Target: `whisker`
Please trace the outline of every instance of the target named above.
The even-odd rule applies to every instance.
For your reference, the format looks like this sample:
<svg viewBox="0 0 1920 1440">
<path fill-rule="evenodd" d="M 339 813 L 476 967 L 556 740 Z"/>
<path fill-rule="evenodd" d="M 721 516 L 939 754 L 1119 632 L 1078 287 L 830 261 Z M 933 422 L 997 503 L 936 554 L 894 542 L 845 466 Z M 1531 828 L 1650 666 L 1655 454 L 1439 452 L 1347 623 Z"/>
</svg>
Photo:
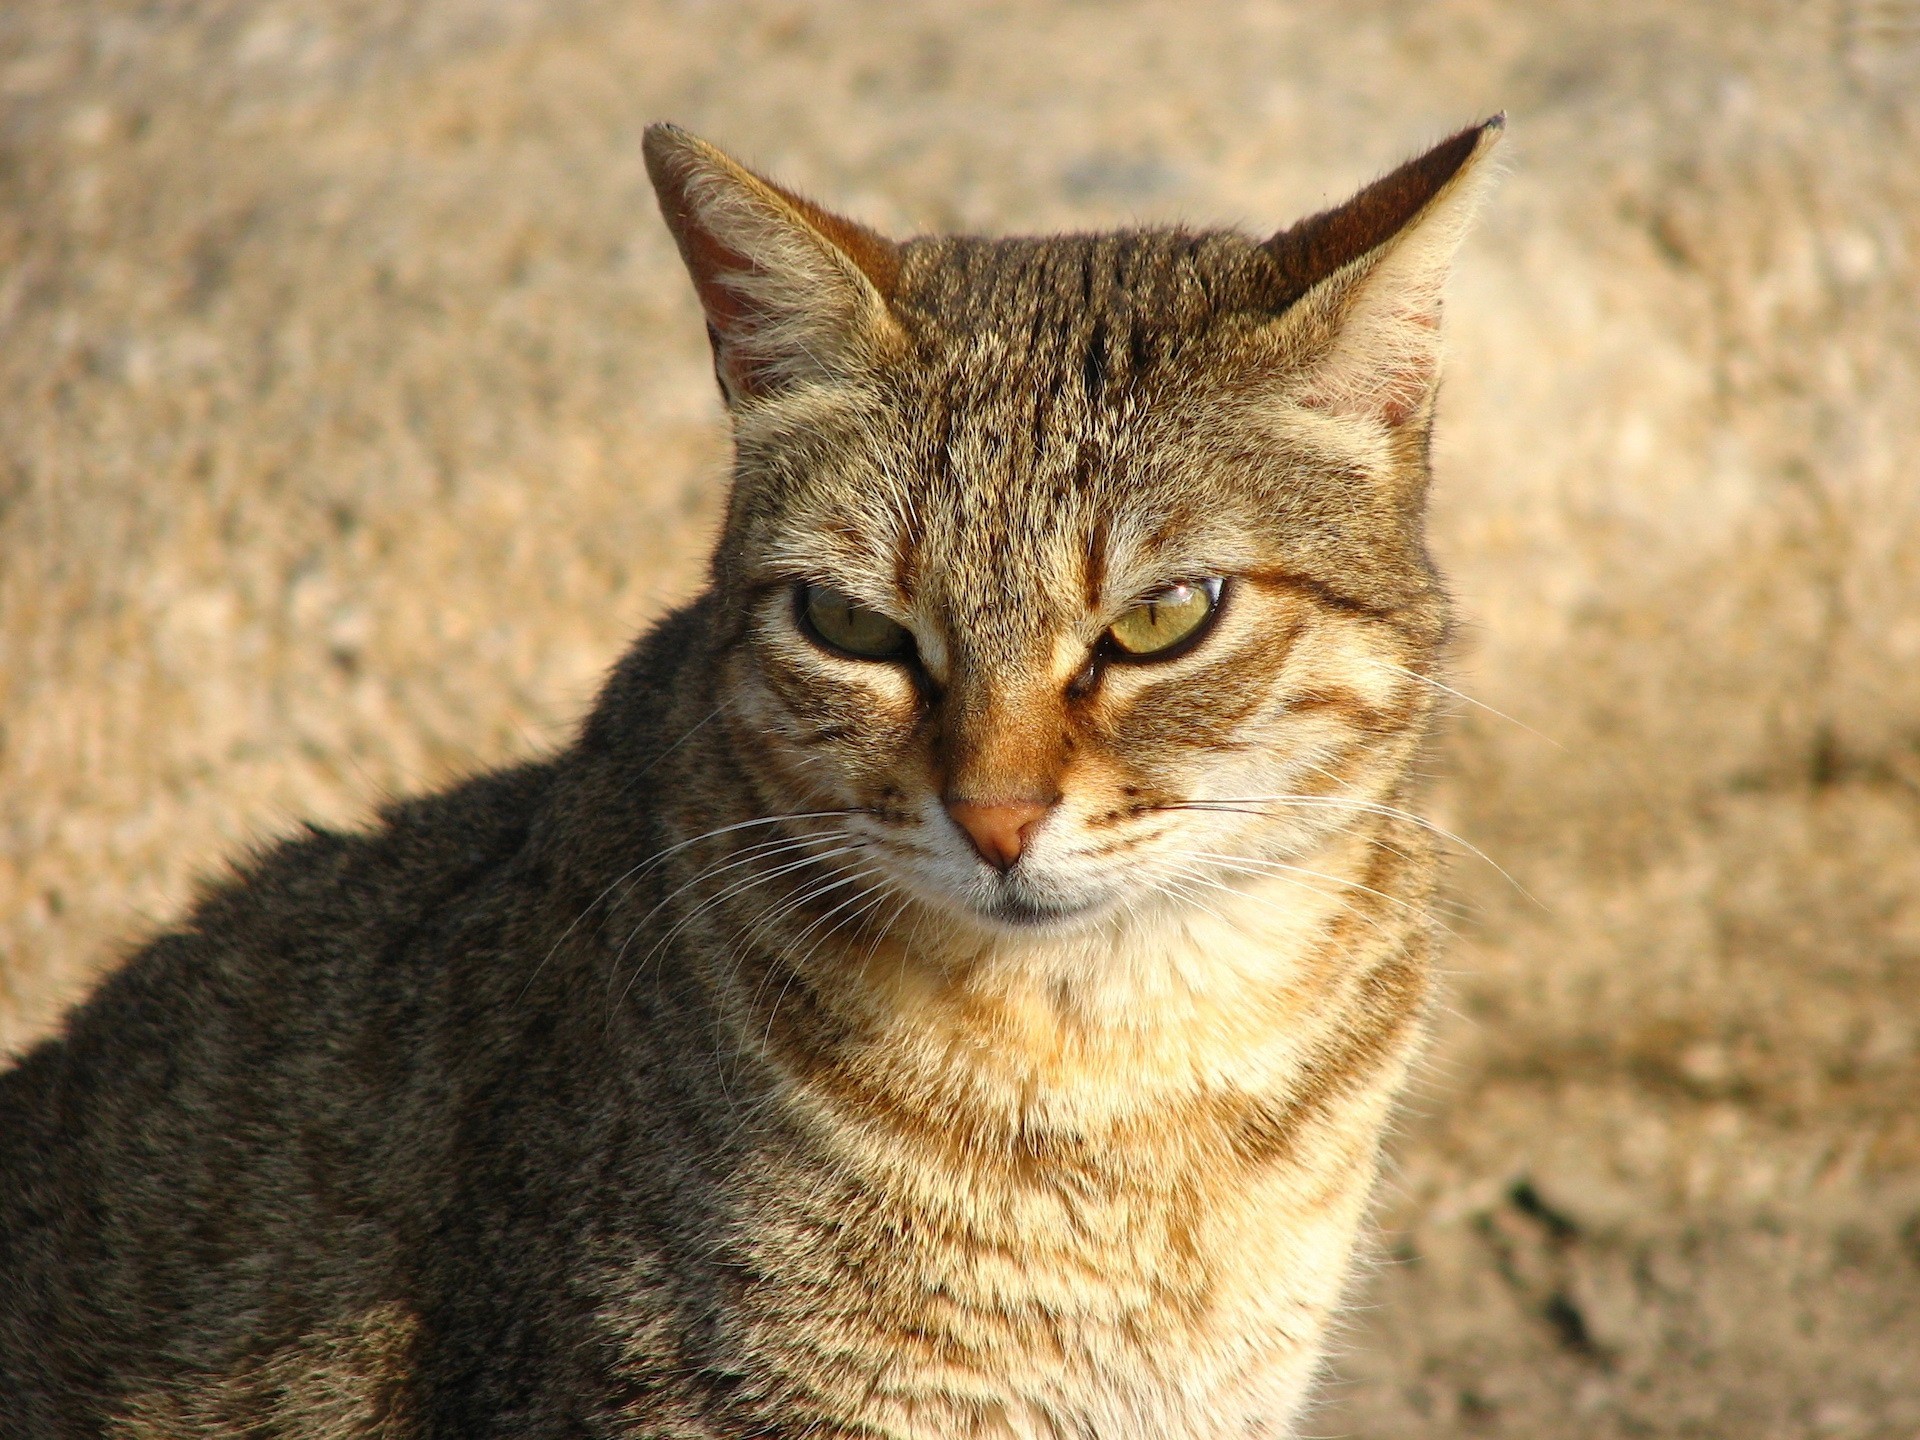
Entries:
<svg viewBox="0 0 1920 1440">
<path fill-rule="evenodd" d="M 655 767 L 675 752 L 699 731 L 725 711 L 727 702 L 723 701 L 670 744 L 634 771 L 629 778 L 629 784 Z"/>
<path fill-rule="evenodd" d="M 1509 872 L 1483 850 L 1460 836 L 1413 812 L 1375 802 L 1327 796 L 1270 795 L 1178 802 L 1152 807 L 1158 809 L 1248 813 L 1241 807 L 1286 804 L 1302 807 L 1323 807 L 1344 808 L 1401 820 L 1424 830 L 1457 846 L 1493 869 L 1518 893 L 1545 912 L 1551 913 L 1550 909 L 1529 891 Z"/>
<path fill-rule="evenodd" d="M 1479 908 L 1467 903 L 1448 900 L 1441 902 L 1462 919 L 1475 917 L 1482 913 Z M 1309 761 L 1302 761 L 1303 766 L 1335 783 L 1336 787 L 1344 783 L 1344 778 L 1326 767 Z M 1410 861 L 1415 857 L 1402 846 L 1390 840 L 1377 839 L 1376 843 L 1380 843 L 1396 855 Z M 1324 798 L 1337 800 L 1341 798 L 1337 796 L 1299 796 L 1301 800 Z M 1437 771 L 1434 776 L 1429 774 L 1428 778 L 1436 778 Z M 1430 825 L 1423 828 L 1432 828 Z M 1496 864 L 1495 869 L 1499 868 Z"/>
<path fill-rule="evenodd" d="M 1297 877 L 1286 875 L 1269 875 L 1264 877 L 1285 883 L 1341 905 L 1341 912 L 1368 925 L 1383 937 L 1393 938 L 1394 934 L 1375 917 L 1366 915 L 1341 903 L 1342 897 L 1336 892 L 1330 892 Z M 1187 867 L 1180 872 L 1186 878 L 1271 909 L 1276 913 L 1283 913 L 1282 907 L 1266 897 L 1226 885 L 1218 879 L 1195 868 Z M 1223 916 L 1223 923 L 1232 923 Z"/>
<path fill-rule="evenodd" d="M 1552 737 L 1476 698 L 1440 681 L 1404 666 L 1367 657 L 1362 662 L 1378 668 L 1385 669 L 1422 683 L 1508 722 L 1564 752 L 1568 748 Z"/>
<path fill-rule="evenodd" d="M 1306 883 L 1301 877 L 1323 880 L 1349 891 L 1360 891 L 1392 904 L 1420 923 L 1430 925 L 1452 938 L 1457 938 L 1453 928 L 1427 908 L 1356 882 L 1320 871 L 1242 856 L 1208 855 L 1209 859 L 1226 869 L 1252 877 L 1271 878 L 1298 885 L 1326 898 L 1339 901 L 1340 895 Z M 1347 904 L 1343 913 L 1368 922 L 1383 935 L 1395 934 L 1377 919 Z M 1188 852 L 1199 856 L 1207 852 Z"/>
<path fill-rule="evenodd" d="M 719 891 L 703 900 L 662 937 L 663 941 L 671 938 L 686 924 L 717 904 L 736 897 L 761 885 L 817 863 L 856 853 L 864 848 L 864 843 L 855 838 L 824 851 L 805 855 L 793 860 L 784 861 L 771 870 L 730 882 Z M 829 872 L 829 878 L 842 872 L 834 870 Z M 645 925 L 645 916 L 635 929 Z"/>
<path fill-rule="evenodd" d="M 804 856 L 799 860 L 787 862 L 768 872 L 733 882 L 715 894 L 704 899 L 666 931 L 634 966 L 632 975 L 615 1005 L 624 1004 L 634 981 L 652 960 L 683 930 L 705 912 L 733 897 L 770 882 L 797 869 L 859 850 L 862 845 L 854 843 L 821 854 Z M 646 916 L 631 929 L 609 968 L 609 990 L 632 941 L 644 926 Z"/>
<path fill-rule="evenodd" d="M 1220 910 L 1203 899 L 1192 887 L 1192 882 L 1198 882 L 1204 879 L 1198 872 L 1181 869 L 1169 875 L 1167 883 L 1185 903 L 1201 910 L 1223 924 L 1231 927 L 1232 921 Z"/>
<path fill-rule="evenodd" d="M 1181 872 L 1185 879 L 1236 898 L 1258 904 L 1278 914 L 1285 914 L 1284 908 L 1271 899 L 1236 888 L 1198 870 L 1189 867 Z M 1326 899 L 1338 901 L 1339 897 L 1297 878 L 1282 876 L 1271 877 Z M 1377 919 L 1346 910 L 1384 936 L 1392 935 Z M 1234 923 L 1218 910 L 1209 907 L 1209 912 L 1230 926 Z"/>
<path fill-rule="evenodd" d="M 715 876 L 813 844 L 823 839 L 853 840 L 841 832 L 823 831 L 796 838 L 764 842 L 750 847 L 724 863 L 715 863 L 703 869 L 662 898 L 636 924 L 642 925 L 663 907 L 688 890 Z M 860 842 L 856 839 L 852 842 L 857 846 Z"/>
<path fill-rule="evenodd" d="M 864 959 L 863 966 L 870 966 L 881 942 L 889 935 L 911 902 L 911 897 L 903 895 L 887 918 L 877 929 L 873 940 Z"/>
<path fill-rule="evenodd" d="M 834 818 L 870 813 L 864 806 L 843 809 L 792 813 L 758 818 L 712 829 L 669 846 L 635 865 L 614 880 L 571 921 L 531 973 L 519 996 L 522 1000 L 533 982 L 575 929 L 614 891 L 646 870 L 694 844 L 743 829 L 795 820 Z"/>
<path fill-rule="evenodd" d="M 856 894 L 829 913 L 829 917 L 867 897 L 866 902 L 860 908 L 836 923 L 821 935 L 801 958 L 788 967 L 788 976 L 769 1011 L 769 1016 L 762 1040 L 762 1053 L 766 1054 L 770 1048 L 772 1031 L 779 1007 L 795 979 L 799 978 L 805 965 L 843 925 L 856 922 L 885 901 L 887 894 L 884 883 L 868 891 Z"/>
<path fill-rule="evenodd" d="M 653 916 L 679 896 L 717 875 L 765 860 L 770 860 L 814 842 L 797 841 L 773 847 L 764 853 L 708 866 L 657 902 L 630 927 L 629 938 L 639 933 Z M 800 868 L 814 861 L 858 849 L 858 841 L 848 841 L 822 854 L 805 855 L 796 860 L 784 863 L 769 872 L 728 884 L 702 902 L 684 919 L 699 914 L 706 905 L 726 899 L 742 890 Z"/>
<path fill-rule="evenodd" d="M 803 887 L 798 893 L 789 897 L 774 910 L 754 915 L 744 922 L 745 927 L 759 942 L 764 943 L 768 929 L 780 920 L 812 901 L 846 885 L 860 882 L 876 870 L 874 866 L 864 864 L 849 875 L 836 871 Z M 728 969 L 729 984 L 736 977 L 746 957 L 736 953 Z M 800 933 L 803 939 L 820 922 L 817 918 Z M 751 1004 L 757 1004 L 759 993 L 757 988 Z"/>
<path fill-rule="evenodd" d="M 1362 883 L 1309 868 L 1276 861 L 1236 854 L 1191 850 L 1187 854 L 1232 865 L 1255 867 L 1260 870 L 1277 870 L 1322 880 L 1384 900 L 1424 919 L 1432 919 L 1430 915 L 1419 907 L 1401 898 Z"/>
<path fill-rule="evenodd" d="M 877 867 L 869 864 L 861 866 L 851 873 L 837 872 L 823 880 L 803 889 L 773 911 L 756 916 L 745 923 L 756 936 L 764 937 L 771 927 L 820 896 L 877 872 Z M 802 939 L 812 930 L 810 925 L 795 940 Z"/>
</svg>

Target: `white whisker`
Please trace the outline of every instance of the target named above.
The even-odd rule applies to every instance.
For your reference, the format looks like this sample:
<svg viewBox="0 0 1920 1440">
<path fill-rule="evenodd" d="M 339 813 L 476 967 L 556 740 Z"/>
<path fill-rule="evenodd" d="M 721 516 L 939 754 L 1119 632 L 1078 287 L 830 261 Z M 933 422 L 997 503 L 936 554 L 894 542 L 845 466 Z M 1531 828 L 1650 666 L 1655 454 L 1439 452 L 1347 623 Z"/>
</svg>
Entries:
<svg viewBox="0 0 1920 1440">
<path fill-rule="evenodd" d="M 789 963 L 787 977 L 771 1007 L 762 1040 L 762 1054 L 766 1054 L 770 1047 L 771 1035 L 778 1009 L 794 980 L 800 977 L 805 966 L 842 926 L 855 922 L 887 899 L 887 890 L 883 883 L 866 890 L 857 892 L 802 932 L 802 938 L 824 921 L 858 903 L 861 907 L 838 921 L 823 933 L 799 959 Z M 759 993 L 756 989 L 755 1004 Z"/>
<path fill-rule="evenodd" d="M 1263 871 L 1281 871 L 1322 880 L 1381 899 L 1423 919 L 1431 921 L 1431 914 L 1406 900 L 1362 883 L 1309 868 L 1282 862 L 1241 855 L 1193 850 L 1185 853 L 1202 858 L 1236 866 L 1251 866 Z"/>
<path fill-rule="evenodd" d="M 687 848 L 702 841 L 749 828 L 795 820 L 837 818 L 869 812 L 862 807 L 844 809 L 793 813 L 764 817 L 719 827 L 670 845 L 635 865 L 611 882 L 570 923 L 534 968 L 520 994 L 522 1000 L 533 982 L 575 929 L 613 892 L 645 871 Z"/>
<path fill-rule="evenodd" d="M 1509 872 L 1483 850 L 1460 836 L 1413 812 L 1376 802 L 1335 797 L 1284 794 L 1187 801 L 1156 807 L 1162 809 L 1213 810 L 1246 813 L 1243 807 L 1285 804 L 1305 808 L 1321 807 L 1343 808 L 1400 820 L 1422 829 L 1460 848 L 1492 868 L 1522 896 L 1544 911 L 1549 908 L 1530 892 Z"/>
<path fill-rule="evenodd" d="M 704 899 L 666 931 L 634 966 L 633 973 L 614 1008 L 624 1003 L 634 981 L 652 960 L 683 930 L 705 912 L 733 897 L 779 878 L 795 870 L 859 850 L 862 846 L 857 842 L 821 854 L 804 856 L 798 860 L 787 862 L 768 872 L 734 882 L 715 894 Z M 609 990 L 631 942 L 640 932 L 650 911 L 630 932 L 615 956 L 609 971 Z"/>
<path fill-rule="evenodd" d="M 1362 662 L 1378 668 L 1388 670 L 1419 682 L 1505 721 L 1563 751 L 1568 748 L 1560 742 L 1529 725 L 1455 688 L 1426 675 L 1395 663 L 1368 658 Z"/>
<path fill-rule="evenodd" d="M 1365 923 L 1381 935 L 1391 939 L 1395 934 L 1374 917 L 1364 915 L 1341 903 L 1341 895 L 1323 889 L 1297 876 L 1281 875 L 1267 875 L 1263 877 L 1289 884 L 1341 906 L 1341 912 Z M 1180 872 L 1186 878 L 1272 910 L 1277 914 L 1287 913 L 1271 899 L 1229 885 L 1195 867 L 1183 867 Z M 1240 871 L 1250 875 L 1261 872 Z"/>
</svg>

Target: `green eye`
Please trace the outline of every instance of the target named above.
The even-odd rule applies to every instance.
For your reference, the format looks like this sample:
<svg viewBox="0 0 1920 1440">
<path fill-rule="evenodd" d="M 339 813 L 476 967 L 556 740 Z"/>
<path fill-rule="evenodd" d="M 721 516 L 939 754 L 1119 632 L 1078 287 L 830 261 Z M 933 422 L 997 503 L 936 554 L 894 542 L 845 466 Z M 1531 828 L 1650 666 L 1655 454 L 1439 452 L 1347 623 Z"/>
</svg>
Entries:
<svg viewBox="0 0 1920 1440">
<path fill-rule="evenodd" d="M 1106 633 L 1122 656 L 1134 658 L 1159 658 L 1197 637 L 1217 611 L 1223 583 L 1218 578 L 1176 583 L 1148 596 L 1118 618 Z"/>
<path fill-rule="evenodd" d="M 831 649 L 860 659 L 896 659 L 910 654 L 913 648 L 912 636 L 904 627 L 876 612 L 858 605 L 843 594 L 822 586 L 802 585 L 797 597 L 804 630 Z"/>
</svg>

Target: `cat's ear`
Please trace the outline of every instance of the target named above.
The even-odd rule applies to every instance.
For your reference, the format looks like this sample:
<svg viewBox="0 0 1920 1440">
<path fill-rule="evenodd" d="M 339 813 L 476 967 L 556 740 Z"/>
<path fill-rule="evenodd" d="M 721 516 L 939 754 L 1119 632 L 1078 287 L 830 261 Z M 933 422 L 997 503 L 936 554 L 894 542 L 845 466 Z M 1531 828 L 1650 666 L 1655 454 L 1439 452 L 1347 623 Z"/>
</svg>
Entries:
<svg viewBox="0 0 1920 1440">
<path fill-rule="evenodd" d="M 644 155 L 666 223 L 676 240 L 706 315 L 719 383 L 730 407 L 775 393 L 785 387 L 859 371 L 898 349 L 904 337 L 888 305 L 899 275 L 899 252 L 894 243 L 756 175 L 711 145 L 670 124 L 653 124 L 644 135 Z"/>
<path fill-rule="evenodd" d="M 1347 202 L 1282 231 L 1263 246 L 1281 274 L 1282 328 L 1290 350 L 1302 360 L 1295 399 L 1310 407 L 1399 428 L 1428 418 L 1438 373 L 1440 308 L 1443 283 L 1493 168 L 1487 162 L 1505 127 L 1503 114 L 1464 130 L 1365 188 Z"/>
</svg>

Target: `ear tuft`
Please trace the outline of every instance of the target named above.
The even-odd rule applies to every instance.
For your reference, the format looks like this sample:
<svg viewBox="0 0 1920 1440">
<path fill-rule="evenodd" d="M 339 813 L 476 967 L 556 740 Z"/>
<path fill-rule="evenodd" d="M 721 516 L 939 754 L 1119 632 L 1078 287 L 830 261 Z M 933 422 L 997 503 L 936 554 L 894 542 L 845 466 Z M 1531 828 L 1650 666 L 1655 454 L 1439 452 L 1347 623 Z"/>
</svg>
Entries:
<svg viewBox="0 0 1920 1440">
<path fill-rule="evenodd" d="M 1487 160 L 1506 126 L 1504 113 L 1458 133 L 1359 192 L 1351 200 L 1282 231 L 1263 246 L 1278 270 L 1277 304 L 1285 308 L 1281 323 L 1295 343 L 1312 357 L 1299 399 L 1306 405 L 1398 426 L 1426 417 L 1437 380 L 1441 294 L 1450 266 L 1491 173 Z"/>
<path fill-rule="evenodd" d="M 718 380 L 730 406 L 761 398 L 793 385 L 855 372 L 884 358 L 901 336 L 888 305 L 899 279 L 899 250 L 890 240 L 760 177 L 704 141 L 670 124 L 659 123 L 645 131 L 644 154 L 665 221 L 683 256 L 707 319 Z"/>
</svg>

